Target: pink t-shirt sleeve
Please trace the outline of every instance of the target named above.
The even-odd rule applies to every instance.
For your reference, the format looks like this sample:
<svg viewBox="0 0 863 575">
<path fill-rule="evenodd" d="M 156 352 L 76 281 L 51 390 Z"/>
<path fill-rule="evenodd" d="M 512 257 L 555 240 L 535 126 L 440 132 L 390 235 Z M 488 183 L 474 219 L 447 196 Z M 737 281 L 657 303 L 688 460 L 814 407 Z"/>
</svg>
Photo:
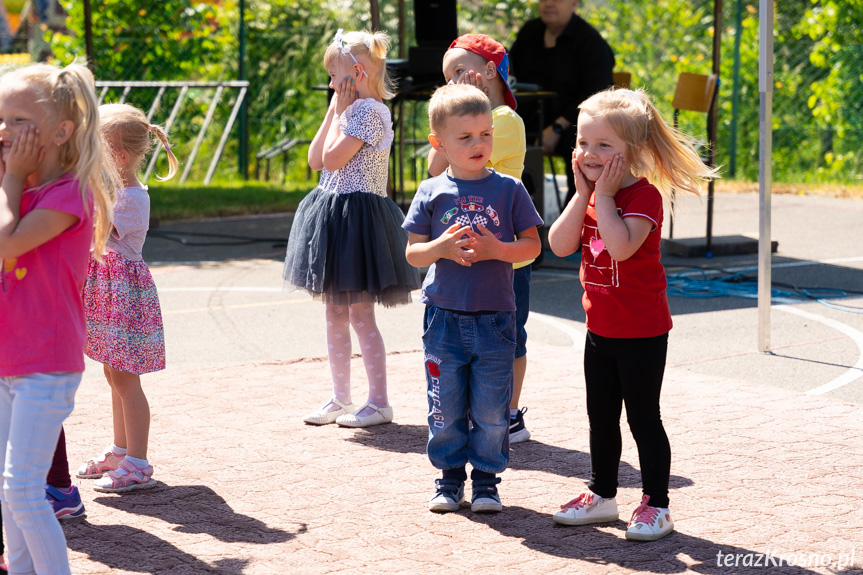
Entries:
<svg viewBox="0 0 863 575">
<path fill-rule="evenodd" d="M 84 199 L 80 192 L 77 181 L 73 180 L 59 182 L 56 186 L 53 186 L 50 193 L 40 194 L 37 192 L 32 192 L 41 196 L 30 206 L 30 210 L 41 209 L 48 209 L 63 212 L 76 216 L 79 220 L 84 219 L 85 211 Z M 64 188 L 61 193 L 60 187 Z"/>
</svg>

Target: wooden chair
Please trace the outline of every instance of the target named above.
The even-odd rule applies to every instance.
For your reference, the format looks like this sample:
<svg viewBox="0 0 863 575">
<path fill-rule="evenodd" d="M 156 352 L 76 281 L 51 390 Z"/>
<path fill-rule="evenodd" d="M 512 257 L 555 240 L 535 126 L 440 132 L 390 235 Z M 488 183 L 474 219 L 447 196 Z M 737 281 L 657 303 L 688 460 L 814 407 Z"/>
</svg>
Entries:
<svg viewBox="0 0 863 575">
<path fill-rule="evenodd" d="M 704 75 L 682 72 L 678 80 L 672 104 L 674 108 L 676 123 L 679 110 L 708 113 L 712 105 L 717 85 L 717 75 Z"/>
<path fill-rule="evenodd" d="M 674 109 L 673 118 L 673 125 L 676 130 L 678 126 L 678 119 L 680 111 L 689 111 L 708 114 L 712 108 L 718 83 L 718 78 L 715 74 L 705 75 L 682 72 L 678 79 L 672 104 Z M 702 160 L 706 163 L 711 163 L 712 157 L 710 148 L 714 143 L 708 119 L 707 125 L 708 143 L 706 154 L 702 155 Z M 669 238 L 673 238 L 673 218 L 669 224 Z M 674 193 L 672 189 L 672 199 Z"/>
<path fill-rule="evenodd" d="M 623 71 L 619 72 L 613 72 L 613 78 L 614 86 L 618 88 L 630 88 L 632 75 L 628 72 Z"/>
</svg>

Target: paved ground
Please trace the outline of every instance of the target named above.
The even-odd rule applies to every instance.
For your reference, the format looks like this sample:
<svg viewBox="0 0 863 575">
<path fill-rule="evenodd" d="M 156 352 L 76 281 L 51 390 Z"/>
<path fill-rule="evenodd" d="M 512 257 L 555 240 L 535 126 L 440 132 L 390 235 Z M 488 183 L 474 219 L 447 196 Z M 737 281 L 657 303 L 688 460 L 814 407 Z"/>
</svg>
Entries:
<svg viewBox="0 0 863 575">
<path fill-rule="evenodd" d="M 64 523 L 74 573 L 229 574 L 310 573 L 760 573 L 863 573 L 863 423 L 859 414 L 863 396 L 863 316 L 812 302 L 773 308 L 773 354 L 756 353 L 754 301 L 736 299 L 672 300 L 675 321 L 662 407 L 673 450 L 671 507 L 678 531 L 659 543 L 634 544 L 624 540 L 625 523 L 641 496 L 638 460 L 632 439 L 625 433 L 619 496 L 621 521 L 599 527 L 560 527 L 550 516 L 581 490 L 590 471 L 580 352 L 583 332 L 575 261 L 550 259 L 534 274 L 528 377 L 522 400 L 533 439 L 513 447 L 511 468 L 502 475 L 503 514 L 482 517 L 466 510 L 442 516 L 425 511 L 435 475 L 423 451 L 426 434 L 419 303 L 378 313 L 387 346 L 394 424 L 363 430 L 305 426 L 300 417 L 328 397 L 321 305 L 299 293 L 281 294 L 279 238 L 287 237 L 287 217 L 165 226 L 160 232 L 226 233 L 267 239 L 242 246 L 182 246 L 154 235 L 146 245 L 165 310 L 169 370 L 144 377 L 153 413 L 150 458 L 157 470 L 158 489 L 124 496 L 98 495 L 81 479 L 88 516 Z M 793 283 L 863 290 L 862 201 L 787 197 L 774 199 L 774 238 L 781 242 L 774 275 Z M 73 468 L 110 441 L 110 397 L 96 365 L 89 366 L 66 429 Z M 743 195 L 718 202 L 716 234 L 756 232 L 755 198 Z M 666 261 L 670 273 L 693 267 L 751 268 L 753 258 L 729 256 L 708 261 Z M 674 228 L 677 236 L 697 236 L 703 229 L 697 207 Z M 365 382 L 360 358 L 353 365 L 355 401 L 363 401 Z M 848 297 L 841 304 L 863 308 L 863 299 Z M 215 239 L 185 236 L 195 242 Z"/>
</svg>

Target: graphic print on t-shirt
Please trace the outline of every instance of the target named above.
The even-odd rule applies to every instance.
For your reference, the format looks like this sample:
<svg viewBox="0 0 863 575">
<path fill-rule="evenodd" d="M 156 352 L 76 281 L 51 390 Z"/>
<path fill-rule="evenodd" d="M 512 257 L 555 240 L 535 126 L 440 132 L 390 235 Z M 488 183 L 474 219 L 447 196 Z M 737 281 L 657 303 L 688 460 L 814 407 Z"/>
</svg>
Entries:
<svg viewBox="0 0 863 575">
<path fill-rule="evenodd" d="M 491 205 L 483 206 L 483 196 L 469 196 L 455 198 L 455 202 L 458 207 L 450 210 L 446 212 L 441 220 L 444 224 L 448 223 L 459 209 L 463 212 L 455 218 L 455 222 L 463 226 L 470 226 L 474 232 L 480 233 L 478 227 L 482 226 L 488 229 L 490 221 L 494 223 L 494 226 L 499 227 L 501 222 L 497 212 Z M 496 237 L 501 238 L 500 232 L 493 232 Z"/>
<path fill-rule="evenodd" d="M 0 285 L 3 291 L 8 291 L 9 287 L 16 281 L 22 281 L 27 274 L 27 267 L 17 267 L 18 259 L 14 257 L 2 260 L 2 270 L 0 270 Z"/>
<path fill-rule="evenodd" d="M 619 275 L 618 262 L 612 258 L 606 249 L 603 241 L 599 236 L 598 227 L 586 224 L 584 228 L 588 231 L 586 244 L 582 249 L 582 257 L 585 266 L 595 271 L 588 276 L 601 281 L 589 281 L 585 279 L 585 290 L 607 293 L 611 287 L 619 287 Z M 618 214 L 622 210 L 618 209 Z M 586 279 L 589 274 L 585 274 Z"/>
</svg>

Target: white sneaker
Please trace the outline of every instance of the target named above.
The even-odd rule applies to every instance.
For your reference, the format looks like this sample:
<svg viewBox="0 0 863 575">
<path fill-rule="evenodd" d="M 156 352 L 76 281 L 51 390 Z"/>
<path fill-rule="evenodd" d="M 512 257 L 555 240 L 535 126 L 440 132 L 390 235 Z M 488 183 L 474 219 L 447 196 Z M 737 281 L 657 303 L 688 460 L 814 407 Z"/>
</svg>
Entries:
<svg viewBox="0 0 863 575">
<path fill-rule="evenodd" d="M 509 440 L 510 444 L 513 444 L 526 441 L 532 436 L 529 431 L 525 426 L 524 419 L 524 415 L 527 411 L 527 407 L 522 407 L 517 413 L 515 417 L 510 417 L 509 422 Z"/>
<path fill-rule="evenodd" d="M 652 507 L 648 505 L 650 497 L 648 495 L 644 495 L 640 506 L 634 511 L 625 535 L 627 540 L 644 541 L 655 541 L 664 537 L 674 530 L 674 525 L 668 508 L 664 508 Z"/>
<path fill-rule="evenodd" d="M 582 525 L 615 521 L 619 518 L 618 508 L 615 498 L 603 498 L 587 490 L 568 503 L 561 506 L 561 510 L 554 515 L 553 519 L 557 524 L 572 525 Z"/>
</svg>

